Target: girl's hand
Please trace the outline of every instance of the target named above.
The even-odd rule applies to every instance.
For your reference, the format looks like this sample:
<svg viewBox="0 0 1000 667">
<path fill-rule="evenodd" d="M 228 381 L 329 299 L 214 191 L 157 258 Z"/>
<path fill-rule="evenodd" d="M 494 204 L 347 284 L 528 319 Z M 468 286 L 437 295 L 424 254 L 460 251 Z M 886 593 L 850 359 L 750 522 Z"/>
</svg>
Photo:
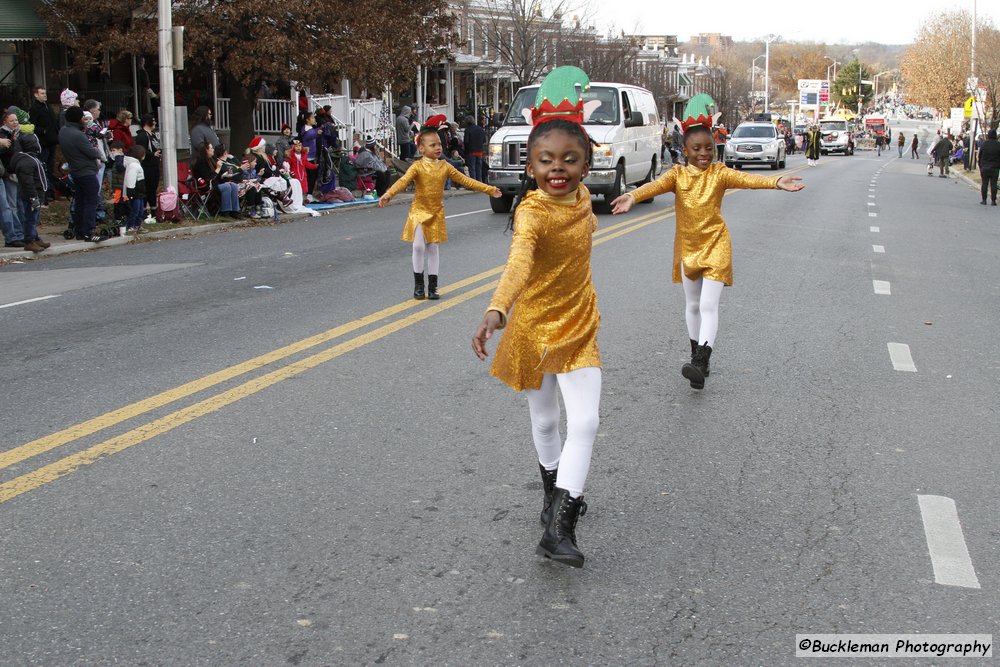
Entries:
<svg viewBox="0 0 1000 667">
<path fill-rule="evenodd" d="M 391 196 L 387 193 L 379 197 L 378 203 L 378 207 L 382 208 L 386 205 L 391 201 Z"/>
<path fill-rule="evenodd" d="M 499 326 L 501 322 L 500 312 L 491 310 L 486 313 L 481 324 L 477 329 L 472 340 L 472 347 L 477 357 L 482 361 L 486 359 L 488 355 L 485 345 L 487 340 L 491 337 L 493 333 Z"/>
<path fill-rule="evenodd" d="M 626 194 L 624 194 L 612 201 L 612 213 L 617 214 L 626 213 L 631 210 L 635 202 L 632 197 Z"/>
<path fill-rule="evenodd" d="M 493 192 L 490 195 L 491 197 L 496 198 L 501 198 L 503 195 L 502 191 L 498 188 L 494 188 Z"/>
<path fill-rule="evenodd" d="M 783 176 L 777 181 L 776 188 L 790 192 L 795 192 L 803 189 L 805 186 L 800 177 Z"/>
</svg>

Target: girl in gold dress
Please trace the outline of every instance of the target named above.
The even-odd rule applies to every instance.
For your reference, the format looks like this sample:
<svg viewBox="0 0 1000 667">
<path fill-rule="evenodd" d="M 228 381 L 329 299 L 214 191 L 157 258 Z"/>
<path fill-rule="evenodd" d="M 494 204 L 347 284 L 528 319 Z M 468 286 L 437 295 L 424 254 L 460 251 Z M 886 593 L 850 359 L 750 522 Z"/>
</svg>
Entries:
<svg viewBox="0 0 1000 667">
<path fill-rule="evenodd" d="M 500 197 L 502 194 L 498 188 L 476 181 L 461 173 L 448 162 L 440 159 L 442 148 L 437 128 L 441 121 L 446 120 L 444 115 L 430 117 L 422 128 L 416 140 L 421 159 L 414 162 L 402 177 L 395 182 L 379 199 L 379 207 L 383 207 L 412 181 L 416 182 L 416 192 L 400 239 L 413 244 L 412 257 L 414 276 L 414 299 L 421 300 L 425 298 L 424 283 L 424 271 L 425 257 L 428 276 L 426 298 L 433 300 L 438 299 L 439 244 L 448 241 L 443 202 L 444 185 L 449 178 L 467 188 Z"/>
<path fill-rule="evenodd" d="M 599 421 L 601 374 L 597 337 L 600 319 L 590 266 L 592 238 L 597 222 L 592 210 L 590 193 L 581 182 L 588 172 L 591 144 L 578 119 L 566 121 L 566 113 L 552 112 L 549 118 L 538 107 L 555 109 L 540 91 L 533 113 L 535 126 L 528 139 L 527 175 L 538 187 L 525 195 L 515 212 L 512 243 L 504 273 L 471 344 L 480 361 L 487 359 L 486 342 L 497 329 L 506 328 L 497 348 L 491 373 L 513 389 L 526 392 L 535 448 L 543 483 L 543 507 L 541 519 L 545 529 L 535 553 L 573 567 L 582 567 L 585 558 L 577 546 L 575 526 L 587 507 L 582 498 Z M 558 68 L 546 78 L 541 91 L 549 90 L 552 76 L 568 77 L 586 91 L 586 75 L 578 68 Z M 564 447 L 559 432 L 561 392 L 567 415 L 567 435 Z M 565 107 L 577 106 L 565 99 Z M 577 99 L 582 112 L 582 96 Z"/>
<path fill-rule="evenodd" d="M 683 284 L 686 303 L 686 319 L 691 345 L 692 360 L 682 366 L 682 375 L 688 379 L 692 388 L 702 389 L 709 374 L 709 362 L 718 329 L 719 304 L 723 286 L 732 285 L 731 243 L 727 227 L 721 215 L 721 203 L 726 190 L 731 188 L 776 189 L 794 192 L 804 188 L 800 178 L 787 176 L 767 177 L 747 174 L 712 162 L 715 146 L 710 126 L 711 118 L 702 113 L 695 117 L 689 107 L 684 125 L 683 150 L 688 165 L 671 168 L 656 180 L 613 200 L 613 214 L 628 212 L 636 202 L 668 192 L 675 193 L 676 220 L 672 280 Z"/>
</svg>

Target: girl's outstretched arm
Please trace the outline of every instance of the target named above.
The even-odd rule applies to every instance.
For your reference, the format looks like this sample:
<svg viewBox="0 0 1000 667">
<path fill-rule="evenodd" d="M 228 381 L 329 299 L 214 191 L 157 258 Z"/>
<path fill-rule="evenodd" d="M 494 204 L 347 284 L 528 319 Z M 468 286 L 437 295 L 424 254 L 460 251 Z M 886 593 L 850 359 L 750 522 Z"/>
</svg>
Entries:
<svg viewBox="0 0 1000 667">
<path fill-rule="evenodd" d="M 466 175 L 449 163 L 447 163 L 449 172 L 449 178 L 463 187 L 488 194 L 493 197 L 498 198 L 502 196 L 502 192 L 498 188 L 476 180 Z"/>
<path fill-rule="evenodd" d="M 800 177 L 783 176 L 778 179 L 776 184 L 776 188 L 791 192 L 796 192 L 805 188 L 805 185 Z"/>
<path fill-rule="evenodd" d="M 383 207 L 390 202 L 393 197 L 404 189 L 415 177 L 417 170 L 411 166 L 397 181 L 390 186 L 389 190 L 379 197 L 378 206 Z"/>
<path fill-rule="evenodd" d="M 612 214 L 618 214 L 628 212 L 634 204 L 658 195 L 674 191 L 676 180 L 675 168 L 671 168 L 655 180 L 642 186 L 630 193 L 622 195 L 612 201 Z"/>
</svg>

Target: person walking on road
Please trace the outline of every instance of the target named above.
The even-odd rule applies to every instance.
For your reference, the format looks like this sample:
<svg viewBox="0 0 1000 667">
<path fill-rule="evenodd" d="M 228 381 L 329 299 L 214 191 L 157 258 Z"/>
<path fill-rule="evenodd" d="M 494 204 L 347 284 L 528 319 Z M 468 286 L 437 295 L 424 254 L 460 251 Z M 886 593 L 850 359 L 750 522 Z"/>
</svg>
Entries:
<svg viewBox="0 0 1000 667">
<path fill-rule="evenodd" d="M 437 285 L 439 270 L 439 244 L 448 241 L 444 210 L 443 193 L 446 182 L 449 178 L 465 188 L 501 197 L 501 192 L 498 188 L 477 181 L 460 172 L 446 160 L 441 160 L 442 148 L 437 126 L 447 118 L 443 115 L 436 115 L 428 119 L 416 138 L 417 148 L 423 158 L 414 162 L 404 174 L 378 200 L 379 207 L 384 207 L 411 182 L 415 182 L 416 191 L 400 240 L 412 243 L 412 257 L 414 276 L 414 299 L 438 299 Z M 428 276 L 426 294 L 424 286 L 424 271 L 425 257 Z"/>
<path fill-rule="evenodd" d="M 806 150 L 807 164 L 810 166 L 816 166 L 821 152 L 821 134 L 818 126 L 814 125 L 809 128 L 806 140 Z"/>
<path fill-rule="evenodd" d="M 900 159 L 902 157 L 905 146 L 905 135 L 900 131 L 898 134 L 897 144 L 898 148 L 898 153 Z"/>
<path fill-rule="evenodd" d="M 988 189 L 993 207 L 997 205 L 998 174 L 1000 176 L 1000 143 L 997 139 L 997 130 L 989 130 L 987 138 L 982 144 L 979 155 L 979 163 L 982 183 L 981 185 L 982 205 L 986 205 Z"/>
<path fill-rule="evenodd" d="M 918 149 L 919 145 L 918 134 L 914 133 L 911 143 L 910 147 L 911 151 L 911 159 L 918 159 Z"/>
<path fill-rule="evenodd" d="M 514 213 L 512 242 L 505 269 L 488 308 L 472 339 L 472 348 L 481 362 L 487 358 L 486 342 L 497 329 L 506 328 L 496 350 L 490 373 L 515 390 L 526 392 L 533 439 L 543 486 L 543 503 L 540 518 L 544 529 L 535 554 L 572 567 L 583 567 L 585 559 L 576 539 L 576 524 L 587 508 L 583 495 L 598 429 L 602 373 L 597 338 L 600 321 L 591 269 L 592 237 L 597 225 L 588 189 L 581 183 L 589 171 L 591 142 L 581 124 L 585 115 L 582 98 L 574 90 L 587 90 L 587 74 L 575 67 L 561 67 L 552 71 L 541 84 L 532 112 L 534 128 L 528 138 L 526 174 L 538 188 L 525 194 Z M 561 443 L 559 393 L 566 408 L 566 441 Z M 558 113 L 548 99 L 561 99 Z"/>
<path fill-rule="evenodd" d="M 940 170 L 939 178 L 947 178 L 950 171 L 950 160 L 952 151 L 954 147 L 949 133 L 941 138 L 934 148 L 935 154 Z"/>
<path fill-rule="evenodd" d="M 700 95 L 687 104 L 684 147 L 689 166 L 669 170 L 656 180 L 612 201 L 614 214 L 628 212 L 636 202 L 672 191 L 675 196 L 676 220 L 672 279 L 683 285 L 686 304 L 686 320 L 691 346 L 691 361 L 682 367 L 682 374 L 694 389 L 703 389 L 709 372 L 709 363 L 718 330 L 720 300 L 724 286 L 732 285 L 733 280 L 730 236 L 721 212 L 722 199 L 729 188 L 776 189 L 794 192 L 804 189 L 800 178 L 791 176 L 765 177 L 748 174 L 712 162 L 714 144 L 710 128 L 700 121 L 707 115 L 704 109 L 693 105 Z"/>
</svg>

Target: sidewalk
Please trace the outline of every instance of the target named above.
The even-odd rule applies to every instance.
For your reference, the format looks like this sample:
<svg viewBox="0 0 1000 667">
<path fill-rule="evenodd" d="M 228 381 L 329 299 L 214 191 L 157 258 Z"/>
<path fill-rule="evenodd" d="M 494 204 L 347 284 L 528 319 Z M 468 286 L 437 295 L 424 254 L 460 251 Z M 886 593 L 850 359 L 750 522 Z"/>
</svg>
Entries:
<svg viewBox="0 0 1000 667">
<path fill-rule="evenodd" d="M 13 261 L 51 257 L 70 253 L 90 251 L 149 240 L 174 238 L 212 232 L 235 227 L 247 227 L 273 225 L 273 220 L 251 219 L 216 221 L 212 219 L 197 221 L 186 219 L 180 223 L 160 223 L 148 225 L 149 233 L 138 236 L 115 237 L 96 243 L 64 239 L 63 232 L 67 229 L 68 205 L 67 200 L 58 200 L 43 210 L 42 223 L 39 227 L 39 236 L 45 241 L 51 243 L 51 247 L 39 253 L 35 253 L 18 248 L 0 247 L 0 266 Z M 318 210 L 319 219 L 377 207 L 377 200 L 325 210 Z M 303 213 L 279 214 L 279 224 L 307 219 L 316 217 Z M 409 205 L 414 196 L 412 192 L 404 192 L 393 199 L 389 206 Z M 463 189 L 454 189 L 443 192 L 446 198 L 478 193 Z"/>
</svg>

